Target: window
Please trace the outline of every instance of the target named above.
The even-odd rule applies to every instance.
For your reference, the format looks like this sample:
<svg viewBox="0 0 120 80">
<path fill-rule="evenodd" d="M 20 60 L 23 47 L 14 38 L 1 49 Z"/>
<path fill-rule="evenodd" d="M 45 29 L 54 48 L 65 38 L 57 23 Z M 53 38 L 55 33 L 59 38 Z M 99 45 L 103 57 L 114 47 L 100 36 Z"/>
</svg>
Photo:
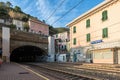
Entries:
<svg viewBox="0 0 120 80">
<path fill-rule="evenodd" d="M 90 38 L 90 34 L 89 32 L 86 36 L 87 43 L 88 41 L 89 43 L 91 39 Z"/>
<path fill-rule="evenodd" d="M 56 34 L 56 38 L 58 38 L 58 34 Z"/>
<path fill-rule="evenodd" d="M 76 38 L 73 39 L 73 44 L 76 45 Z"/>
<path fill-rule="evenodd" d="M 104 28 L 102 32 L 102 38 L 107 38 L 108 36 L 108 28 Z"/>
<path fill-rule="evenodd" d="M 90 19 L 89 19 L 87 20 L 86 21 L 86 28 L 90 27 Z"/>
<path fill-rule="evenodd" d="M 107 10 L 106 10 L 102 12 L 102 21 L 104 21 L 108 19 Z"/>
<path fill-rule="evenodd" d="M 73 33 L 76 33 L 76 27 L 77 26 L 73 27 Z"/>
<path fill-rule="evenodd" d="M 43 32 L 39 31 L 40 34 Z"/>
<path fill-rule="evenodd" d="M 20 26 L 19 28 L 18 26 L 18 30 L 21 30 Z"/>
<path fill-rule="evenodd" d="M 63 44 L 62 47 L 61 45 L 62 49 L 64 49 Z"/>
<path fill-rule="evenodd" d="M 67 49 L 65 44 L 64 48 L 65 46 L 65 51 Z"/>
</svg>

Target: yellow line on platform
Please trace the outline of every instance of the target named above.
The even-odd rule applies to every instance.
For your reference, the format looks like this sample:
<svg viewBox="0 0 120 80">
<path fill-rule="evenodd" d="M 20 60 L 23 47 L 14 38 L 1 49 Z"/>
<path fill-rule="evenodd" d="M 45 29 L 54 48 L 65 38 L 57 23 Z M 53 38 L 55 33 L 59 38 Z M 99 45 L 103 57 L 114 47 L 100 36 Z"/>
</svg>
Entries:
<svg viewBox="0 0 120 80">
<path fill-rule="evenodd" d="M 51 80 L 46 77 L 30 69 L 22 65 L 18 64 L 19 65 L 23 68 L 29 71 L 42 78 L 46 80 Z"/>
</svg>

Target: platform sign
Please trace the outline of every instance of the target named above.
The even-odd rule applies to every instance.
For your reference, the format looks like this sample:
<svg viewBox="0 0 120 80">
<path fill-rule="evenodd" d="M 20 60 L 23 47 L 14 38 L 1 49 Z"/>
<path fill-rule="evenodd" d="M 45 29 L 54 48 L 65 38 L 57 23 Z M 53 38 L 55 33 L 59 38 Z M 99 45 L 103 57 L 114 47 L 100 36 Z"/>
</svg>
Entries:
<svg viewBox="0 0 120 80">
<path fill-rule="evenodd" d="M 97 41 L 92 41 L 91 44 L 95 44 L 103 42 L 102 40 L 95 40 Z"/>
</svg>

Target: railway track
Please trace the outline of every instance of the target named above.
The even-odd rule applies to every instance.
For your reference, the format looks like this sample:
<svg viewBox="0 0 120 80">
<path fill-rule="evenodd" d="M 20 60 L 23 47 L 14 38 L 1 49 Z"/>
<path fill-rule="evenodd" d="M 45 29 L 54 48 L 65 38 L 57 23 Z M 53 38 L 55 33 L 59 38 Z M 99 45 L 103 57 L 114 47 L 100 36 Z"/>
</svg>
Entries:
<svg viewBox="0 0 120 80">
<path fill-rule="evenodd" d="M 29 67 L 38 71 L 39 71 L 39 72 L 44 74 L 55 78 L 55 80 L 98 80 L 95 78 L 93 78 L 89 76 L 79 75 L 81 74 L 76 74 L 72 72 L 66 71 L 67 70 L 56 69 L 56 68 L 45 65 L 41 64 L 42 65 L 30 64 L 23 64 L 28 66 L 29 66 Z"/>
<path fill-rule="evenodd" d="M 71 65 L 67 64 L 69 65 L 63 65 L 62 63 L 62 66 L 59 62 L 59 64 L 47 63 L 45 64 L 39 64 L 41 65 L 37 64 L 34 65 L 40 65 L 38 66 L 44 67 L 51 68 L 49 69 L 54 69 L 67 72 L 74 74 L 72 73 L 79 75 L 85 76 L 88 77 L 88 76 L 94 78 L 94 79 L 107 80 L 120 80 L 120 74 L 119 70 L 117 71 L 116 72 L 113 68 L 113 71 L 106 68 L 104 69 L 99 69 L 99 66 L 98 69 L 85 67 L 75 67 L 70 64 Z M 104 68 L 103 66 L 102 68 Z"/>
</svg>

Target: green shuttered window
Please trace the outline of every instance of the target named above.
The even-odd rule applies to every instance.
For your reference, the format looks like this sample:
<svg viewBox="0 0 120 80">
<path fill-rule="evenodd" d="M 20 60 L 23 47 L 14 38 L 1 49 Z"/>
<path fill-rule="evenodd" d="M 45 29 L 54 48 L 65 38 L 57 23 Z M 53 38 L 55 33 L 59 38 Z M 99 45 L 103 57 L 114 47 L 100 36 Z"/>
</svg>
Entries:
<svg viewBox="0 0 120 80">
<path fill-rule="evenodd" d="M 76 33 L 76 26 L 74 26 L 73 29 L 73 33 Z"/>
<path fill-rule="evenodd" d="M 73 45 L 76 45 L 76 38 L 74 38 L 73 41 Z"/>
<path fill-rule="evenodd" d="M 89 19 L 87 20 L 86 21 L 86 28 L 90 27 L 90 19 Z"/>
<path fill-rule="evenodd" d="M 108 14 L 107 10 L 106 10 L 102 12 L 102 21 L 104 21 L 108 19 Z"/>
<path fill-rule="evenodd" d="M 90 39 L 90 34 L 89 32 L 86 36 L 86 41 L 89 42 L 90 42 L 91 38 Z"/>
<path fill-rule="evenodd" d="M 108 36 L 108 28 L 104 28 L 102 32 L 102 38 L 107 38 Z"/>
</svg>

